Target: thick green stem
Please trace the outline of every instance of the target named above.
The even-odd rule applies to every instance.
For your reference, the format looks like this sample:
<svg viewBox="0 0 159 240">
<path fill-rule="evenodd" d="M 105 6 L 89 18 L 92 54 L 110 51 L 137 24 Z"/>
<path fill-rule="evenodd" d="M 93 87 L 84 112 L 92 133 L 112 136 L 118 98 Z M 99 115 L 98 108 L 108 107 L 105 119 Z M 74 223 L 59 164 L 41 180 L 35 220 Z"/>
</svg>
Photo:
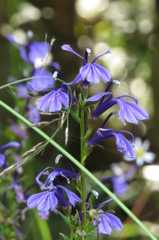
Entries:
<svg viewBox="0 0 159 240">
<path fill-rule="evenodd" d="M 121 207 L 125 213 L 129 215 L 147 234 L 152 240 L 157 240 L 157 239 L 142 222 L 125 206 L 109 189 L 102 183 L 89 171 L 77 160 L 63 148 L 53 140 L 46 134 L 42 131 L 36 127 L 33 126 L 31 122 L 30 122 L 25 118 L 10 107 L 2 101 L 0 99 L 0 105 L 15 116 L 21 120 L 30 127 L 41 136 L 46 140 L 53 146 L 62 153 L 72 162 L 84 173 L 91 179 L 92 179 L 94 183 L 98 185 L 103 191 L 117 203 L 117 205 Z M 0 173 L 0 177 L 4 174 L 2 173 L 4 172 Z"/>
</svg>

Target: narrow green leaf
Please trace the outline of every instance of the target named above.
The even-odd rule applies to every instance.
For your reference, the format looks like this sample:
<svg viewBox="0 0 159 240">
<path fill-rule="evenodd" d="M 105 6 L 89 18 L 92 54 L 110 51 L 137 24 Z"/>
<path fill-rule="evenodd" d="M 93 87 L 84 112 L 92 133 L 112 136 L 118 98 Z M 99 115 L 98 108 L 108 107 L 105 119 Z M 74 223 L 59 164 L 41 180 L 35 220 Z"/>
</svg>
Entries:
<svg viewBox="0 0 159 240">
<path fill-rule="evenodd" d="M 60 212 L 59 213 L 60 215 L 68 226 L 70 227 L 70 224 L 68 219 L 65 215 Z"/>
<path fill-rule="evenodd" d="M 64 234 L 60 233 L 58 233 L 66 240 L 70 240 L 71 239 Z"/>
<path fill-rule="evenodd" d="M 80 123 L 80 119 L 76 114 L 76 113 L 71 110 L 70 111 L 71 116 L 75 119 L 76 122 Z"/>
<path fill-rule="evenodd" d="M 42 219 L 39 217 L 38 216 L 36 212 L 35 214 L 36 219 L 39 229 L 39 230 L 41 234 L 42 240 L 47 240 L 45 239 L 49 240 L 53 240 L 52 236 L 51 235 L 50 229 L 49 228 L 48 223 L 47 221 Z"/>
</svg>

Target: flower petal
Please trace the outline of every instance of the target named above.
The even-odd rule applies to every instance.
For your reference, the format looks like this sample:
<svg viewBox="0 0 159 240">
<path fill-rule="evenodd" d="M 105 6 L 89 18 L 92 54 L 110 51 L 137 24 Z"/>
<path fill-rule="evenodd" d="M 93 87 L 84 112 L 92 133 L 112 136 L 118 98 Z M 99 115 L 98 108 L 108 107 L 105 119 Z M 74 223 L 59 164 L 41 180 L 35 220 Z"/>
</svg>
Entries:
<svg viewBox="0 0 159 240">
<path fill-rule="evenodd" d="M 107 95 L 111 95 L 111 93 L 107 92 L 101 92 L 103 93 L 99 93 L 87 99 L 86 102 L 92 102 L 97 101 L 103 97 Z"/>
<path fill-rule="evenodd" d="M 156 156 L 156 154 L 152 152 L 146 152 L 143 157 L 145 162 L 148 163 L 152 163 L 154 160 Z"/>
<path fill-rule="evenodd" d="M 122 224 L 119 218 L 114 215 L 107 212 L 106 214 L 105 214 L 110 225 L 110 226 L 116 230 L 122 230 Z"/>
<path fill-rule="evenodd" d="M 119 151 L 126 155 L 127 158 L 133 158 L 134 160 L 135 156 L 135 152 L 134 149 L 132 145 L 121 133 L 117 132 L 113 132 L 114 137 L 115 135 L 116 141 L 116 142 L 118 150 Z"/>
<path fill-rule="evenodd" d="M 147 112 L 139 106 L 139 105 L 132 102 L 127 101 L 120 98 L 121 99 L 116 99 L 116 100 L 118 103 L 120 108 L 119 112 L 119 116 L 123 124 L 124 125 L 125 125 L 124 118 L 129 122 L 134 124 L 138 124 L 138 121 L 136 120 L 142 120 L 147 119 L 149 118 Z"/>
<path fill-rule="evenodd" d="M 107 51 L 102 54 L 98 55 L 92 62 L 93 63 L 99 58 L 104 55 L 112 52 L 108 49 Z"/>
<path fill-rule="evenodd" d="M 12 141 L 8 143 L 4 145 L 3 144 L 0 148 L 0 151 L 4 151 L 2 150 L 12 147 L 18 148 L 22 145 L 20 143 L 15 141 Z"/>
<path fill-rule="evenodd" d="M 82 202 L 82 200 L 74 193 L 65 188 L 65 187 L 59 185 L 56 187 L 63 189 L 66 193 L 70 202 L 73 206 L 74 208 L 75 206 L 75 202 Z"/>
<path fill-rule="evenodd" d="M 111 75 L 109 71 L 105 68 L 97 64 L 93 64 L 94 68 L 95 66 L 96 71 L 98 71 L 99 76 L 103 81 L 105 83 L 109 81 L 110 81 L 111 77 Z"/>
<path fill-rule="evenodd" d="M 33 79 L 27 84 L 30 90 L 34 92 L 45 91 L 50 88 L 53 88 L 54 86 L 55 81 L 52 76 L 52 74 L 48 71 L 44 69 L 40 68 L 39 69 L 35 69 L 33 73 L 32 77 L 35 77 L 35 79 Z"/>
<path fill-rule="evenodd" d="M 4 165 L 5 161 L 5 156 L 4 155 L 0 153 L 0 167 L 2 167 Z"/>
<path fill-rule="evenodd" d="M 11 34 L 7 35 L 7 39 L 11 42 L 18 45 L 26 45 L 26 43 L 24 42 L 19 41 L 14 37 L 12 36 L 14 35 L 9 35 Z"/>
<path fill-rule="evenodd" d="M 38 59 L 42 59 L 43 60 L 46 56 L 46 54 L 48 54 L 50 50 L 50 44 L 46 42 L 38 42 L 34 41 L 30 44 L 29 45 L 29 50 L 28 57 L 30 62 L 34 65 L 36 60 Z"/>
<path fill-rule="evenodd" d="M 36 208 L 40 211 L 48 211 L 49 209 L 54 210 L 58 203 L 57 199 L 54 195 L 54 192 L 52 191 L 47 191 L 45 192 L 40 193 L 36 194 L 35 194 L 29 197 L 27 201 L 27 205 L 29 208 L 33 208 L 38 207 Z"/>
<path fill-rule="evenodd" d="M 62 49 L 63 50 L 68 51 L 74 54 L 80 58 L 85 62 L 85 59 L 80 55 L 73 50 L 70 46 L 71 45 L 65 44 L 61 47 Z"/>
</svg>

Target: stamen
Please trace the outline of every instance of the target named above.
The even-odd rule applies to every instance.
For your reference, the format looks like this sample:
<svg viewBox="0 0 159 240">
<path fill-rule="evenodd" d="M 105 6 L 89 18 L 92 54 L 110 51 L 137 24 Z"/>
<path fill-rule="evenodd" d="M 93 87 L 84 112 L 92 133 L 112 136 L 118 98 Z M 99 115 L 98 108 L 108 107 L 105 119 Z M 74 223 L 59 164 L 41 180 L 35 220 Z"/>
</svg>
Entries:
<svg viewBox="0 0 159 240">
<path fill-rule="evenodd" d="M 115 85 L 120 86 L 120 82 L 117 80 L 112 80 L 112 83 L 117 84 Z"/>
<path fill-rule="evenodd" d="M 60 159 L 63 157 L 62 154 L 58 154 L 55 159 L 55 164 L 58 164 Z"/>
<path fill-rule="evenodd" d="M 27 31 L 27 36 L 29 40 L 33 38 L 33 32 L 30 30 Z"/>
<path fill-rule="evenodd" d="M 91 192 L 93 193 L 96 198 L 97 199 L 98 199 L 99 193 L 97 191 L 93 190 Z"/>
<path fill-rule="evenodd" d="M 58 77 L 58 72 L 56 70 L 53 74 L 53 77 L 56 81 L 57 75 Z"/>
<path fill-rule="evenodd" d="M 91 50 L 88 48 L 86 48 L 86 51 L 88 55 L 89 57 L 91 53 Z"/>
<path fill-rule="evenodd" d="M 42 173 L 44 175 L 49 175 L 49 171 L 48 170 Z"/>
<path fill-rule="evenodd" d="M 119 114 L 117 111 L 113 111 L 112 114 L 113 115 L 114 115 L 119 119 L 120 119 Z"/>
<path fill-rule="evenodd" d="M 68 178 L 64 175 L 63 174 L 62 172 L 60 173 L 62 177 L 64 177 L 67 181 L 68 184 L 70 184 L 70 179 Z"/>
</svg>

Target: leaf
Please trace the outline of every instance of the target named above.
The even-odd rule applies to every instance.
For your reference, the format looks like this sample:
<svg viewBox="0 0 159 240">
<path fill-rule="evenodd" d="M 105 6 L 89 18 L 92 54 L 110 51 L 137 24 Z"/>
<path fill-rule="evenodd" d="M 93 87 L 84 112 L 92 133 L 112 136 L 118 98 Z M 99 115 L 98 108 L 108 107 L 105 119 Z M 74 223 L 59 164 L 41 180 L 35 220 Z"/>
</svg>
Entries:
<svg viewBox="0 0 159 240">
<path fill-rule="evenodd" d="M 68 218 L 60 212 L 59 213 L 60 215 L 68 226 L 70 227 L 70 224 Z"/>
<path fill-rule="evenodd" d="M 87 234 L 93 233 L 91 232 L 96 228 L 96 224 L 95 226 L 92 226 L 88 229 Z"/>
<path fill-rule="evenodd" d="M 42 219 L 41 218 L 37 216 L 37 212 L 35 215 L 39 230 L 41 234 L 42 240 L 48 239 L 46 240 L 52 240 L 52 238 L 49 226 L 47 221 Z"/>
<path fill-rule="evenodd" d="M 66 240 L 70 240 L 71 239 L 64 234 L 60 233 L 58 233 Z"/>
<path fill-rule="evenodd" d="M 76 120 L 76 122 L 80 123 L 80 119 L 77 115 L 76 113 L 71 110 L 70 109 L 70 113 L 72 117 Z"/>
</svg>

